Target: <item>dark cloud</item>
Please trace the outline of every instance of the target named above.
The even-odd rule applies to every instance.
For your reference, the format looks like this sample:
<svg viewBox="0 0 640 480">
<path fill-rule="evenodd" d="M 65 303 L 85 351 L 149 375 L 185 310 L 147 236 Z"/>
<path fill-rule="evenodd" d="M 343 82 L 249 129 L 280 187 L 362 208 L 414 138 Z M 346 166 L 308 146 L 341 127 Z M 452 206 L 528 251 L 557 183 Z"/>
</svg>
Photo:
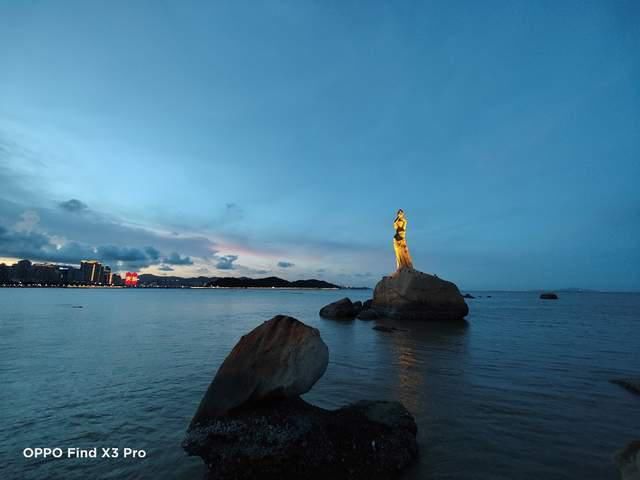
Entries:
<svg viewBox="0 0 640 480">
<path fill-rule="evenodd" d="M 157 260 L 159 259 L 161 254 L 158 250 L 153 247 L 147 247 L 146 246 L 145 251 L 148 257 L 153 260 Z"/>
<path fill-rule="evenodd" d="M 21 258 L 25 258 L 36 261 L 41 261 L 65 263 L 78 263 L 82 259 L 95 257 L 95 252 L 91 247 L 74 242 L 70 242 L 60 246 L 53 244 L 51 240 L 47 235 L 34 231 L 27 232 L 11 231 L 4 227 L 0 226 L 0 255 Z"/>
<path fill-rule="evenodd" d="M 224 256 L 221 256 L 217 257 L 218 263 L 217 261 L 216 267 L 217 269 L 226 270 L 232 270 L 234 267 L 233 262 L 234 262 L 238 259 L 238 255 L 228 255 Z"/>
<path fill-rule="evenodd" d="M 167 272 L 174 271 L 174 270 L 171 266 L 165 265 L 161 265 L 158 269 L 159 271 L 163 271 Z"/>
<path fill-rule="evenodd" d="M 99 260 L 106 261 L 130 263 L 144 263 L 152 261 L 143 250 L 133 247 L 120 247 L 113 245 L 107 245 L 96 248 L 96 256 Z"/>
<path fill-rule="evenodd" d="M 290 268 L 294 266 L 295 264 L 291 262 L 285 261 L 279 261 L 277 264 L 278 267 L 283 268 Z"/>
<path fill-rule="evenodd" d="M 60 208 L 69 212 L 80 212 L 88 209 L 88 206 L 83 202 L 77 199 L 70 199 L 70 200 L 62 202 L 58 204 Z"/>
<path fill-rule="evenodd" d="M 172 265 L 192 265 L 193 263 L 192 259 L 188 256 L 182 257 L 176 252 L 172 252 L 170 255 L 163 260 L 164 263 Z"/>
<path fill-rule="evenodd" d="M 10 231 L 6 228 L 0 225 L 0 254 L 4 256 L 27 257 L 29 253 L 40 251 L 45 248 L 50 244 L 49 238 L 42 234 L 35 232 L 20 232 Z"/>
<path fill-rule="evenodd" d="M 115 268 L 138 269 L 160 264 L 166 268 L 167 264 L 178 265 L 192 265 L 193 262 L 190 257 L 182 256 L 175 251 L 163 260 L 158 249 L 150 246 L 142 248 L 125 246 L 105 245 L 93 246 L 78 242 L 72 241 L 56 244 L 55 237 L 51 237 L 44 233 L 33 231 L 27 231 L 11 230 L 4 226 L 0 225 L 0 255 L 21 258 L 25 258 L 36 261 L 41 261 L 78 264 L 81 260 L 95 259 Z M 231 258 L 230 263 L 235 259 Z"/>
</svg>

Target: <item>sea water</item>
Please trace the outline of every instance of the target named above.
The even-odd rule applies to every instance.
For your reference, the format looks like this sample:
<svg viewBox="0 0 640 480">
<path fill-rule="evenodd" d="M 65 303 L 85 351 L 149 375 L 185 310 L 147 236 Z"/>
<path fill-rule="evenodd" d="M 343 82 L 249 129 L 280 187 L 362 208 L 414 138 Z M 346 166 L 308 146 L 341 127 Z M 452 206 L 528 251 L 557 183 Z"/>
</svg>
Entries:
<svg viewBox="0 0 640 480">
<path fill-rule="evenodd" d="M 400 400 L 418 421 L 419 461 L 403 475 L 408 479 L 617 479 L 617 472 L 611 456 L 629 441 L 640 438 L 640 398 L 609 382 L 613 378 L 640 375 L 640 294 L 589 293 L 561 293 L 559 301 L 539 301 L 537 292 L 471 292 L 483 297 L 469 300 L 470 312 L 467 324 L 410 323 L 392 334 L 371 330 L 376 322 L 324 320 L 317 315 L 321 307 L 348 294 L 353 300 L 366 300 L 371 291 L 236 290 L 214 289 L 0 289 L 0 479 L 197 479 L 205 472 L 200 458 L 186 456 L 180 446 L 186 428 L 216 370 L 241 336 L 276 314 L 288 314 L 319 329 L 331 352 L 327 372 L 305 398 L 322 407 L 335 408 L 360 399 Z M 60 458 L 33 454 L 36 448 L 61 449 Z M 67 451 L 95 453 L 67 456 Z"/>
</svg>

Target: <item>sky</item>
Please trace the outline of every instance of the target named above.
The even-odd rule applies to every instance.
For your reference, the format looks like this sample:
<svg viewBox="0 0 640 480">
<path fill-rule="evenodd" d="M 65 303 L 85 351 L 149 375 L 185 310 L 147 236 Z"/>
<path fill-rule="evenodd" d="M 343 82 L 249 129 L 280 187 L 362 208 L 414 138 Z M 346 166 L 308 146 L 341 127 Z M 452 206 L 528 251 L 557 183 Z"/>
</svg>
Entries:
<svg viewBox="0 0 640 480">
<path fill-rule="evenodd" d="M 83 258 L 97 258 L 115 269 L 184 276 L 278 276 L 289 279 L 318 278 L 342 284 L 371 286 L 395 269 L 392 222 L 399 207 L 408 218 L 407 241 L 417 269 L 451 280 L 464 289 L 525 289 L 570 287 L 640 291 L 640 3 L 633 1 L 341 2 L 295 1 L 173 2 L 165 1 L 4 1 L 0 1 L 0 262 L 24 257 L 41 262 L 77 263 Z"/>
</svg>

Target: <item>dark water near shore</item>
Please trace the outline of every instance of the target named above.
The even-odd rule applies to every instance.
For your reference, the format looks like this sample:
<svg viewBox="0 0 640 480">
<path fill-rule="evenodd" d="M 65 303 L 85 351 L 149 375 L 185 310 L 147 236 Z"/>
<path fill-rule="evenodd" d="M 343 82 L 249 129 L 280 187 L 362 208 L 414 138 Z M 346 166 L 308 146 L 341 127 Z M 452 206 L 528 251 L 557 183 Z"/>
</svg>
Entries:
<svg viewBox="0 0 640 480">
<path fill-rule="evenodd" d="M 330 367 L 306 399 L 330 409 L 363 398 L 400 400 L 417 418 L 421 456 L 418 464 L 406 474 L 406 479 L 617 479 L 612 454 L 632 439 L 640 438 L 640 398 L 607 381 L 613 378 L 640 374 L 640 294 L 562 294 L 559 301 L 540 301 L 534 293 L 491 292 L 492 298 L 468 300 L 471 310 L 468 325 L 408 324 L 408 330 L 389 334 L 372 330 L 373 322 L 337 322 L 318 318 L 318 308 L 346 293 L 333 291 L 139 290 L 0 289 L 0 479 L 130 479 L 199 479 L 204 471 L 200 459 L 185 457 L 180 447 L 183 433 L 217 367 L 241 335 L 277 313 L 289 314 L 319 329 L 330 350 Z M 22 458 L 24 447 L 128 447 L 148 450 L 145 460 L 71 459 L 39 461 Z M 353 299 L 366 299 L 372 292 L 348 292 Z"/>
</svg>

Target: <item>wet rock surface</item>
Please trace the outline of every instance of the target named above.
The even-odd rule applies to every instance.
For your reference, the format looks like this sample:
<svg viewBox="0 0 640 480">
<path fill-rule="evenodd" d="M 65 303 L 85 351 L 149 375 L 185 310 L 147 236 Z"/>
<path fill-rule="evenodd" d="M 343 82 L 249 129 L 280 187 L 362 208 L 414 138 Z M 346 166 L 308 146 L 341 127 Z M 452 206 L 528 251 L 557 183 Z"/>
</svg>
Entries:
<svg viewBox="0 0 640 480">
<path fill-rule="evenodd" d="M 208 479 L 320 479 L 382 479 L 397 478 L 400 472 L 416 458 L 418 451 L 416 440 L 417 427 L 411 414 L 398 402 L 361 401 L 333 411 L 325 410 L 310 404 L 299 398 L 290 398 L 245 408 L 189 430 L 182 446 L 189 454 L 201 456 L 209 468 Z"/>
<path fill-rule="evenodd" d="M 307 392 L 324 373 L 328 363 L 328 348 L 321 338 L 318 330 L 308 326 L 292 317 L 279 315 L 267 321 L 242 337 L 221 365 L 202 400 L 192 421 L 192 425 L 227 413 L 246 404 L 255 403 L 272 398 L 296 397 Z"/>
<path fill-rule="evenodd" d="M 346 297 L 337 301 L 324 306 L 319 313 L 321 317 L 332 319 L 352 319 L 356 317 L 362 308 L 362 302 L 357 302 L 353 303 L 349 298 Z"/>
</svg>

